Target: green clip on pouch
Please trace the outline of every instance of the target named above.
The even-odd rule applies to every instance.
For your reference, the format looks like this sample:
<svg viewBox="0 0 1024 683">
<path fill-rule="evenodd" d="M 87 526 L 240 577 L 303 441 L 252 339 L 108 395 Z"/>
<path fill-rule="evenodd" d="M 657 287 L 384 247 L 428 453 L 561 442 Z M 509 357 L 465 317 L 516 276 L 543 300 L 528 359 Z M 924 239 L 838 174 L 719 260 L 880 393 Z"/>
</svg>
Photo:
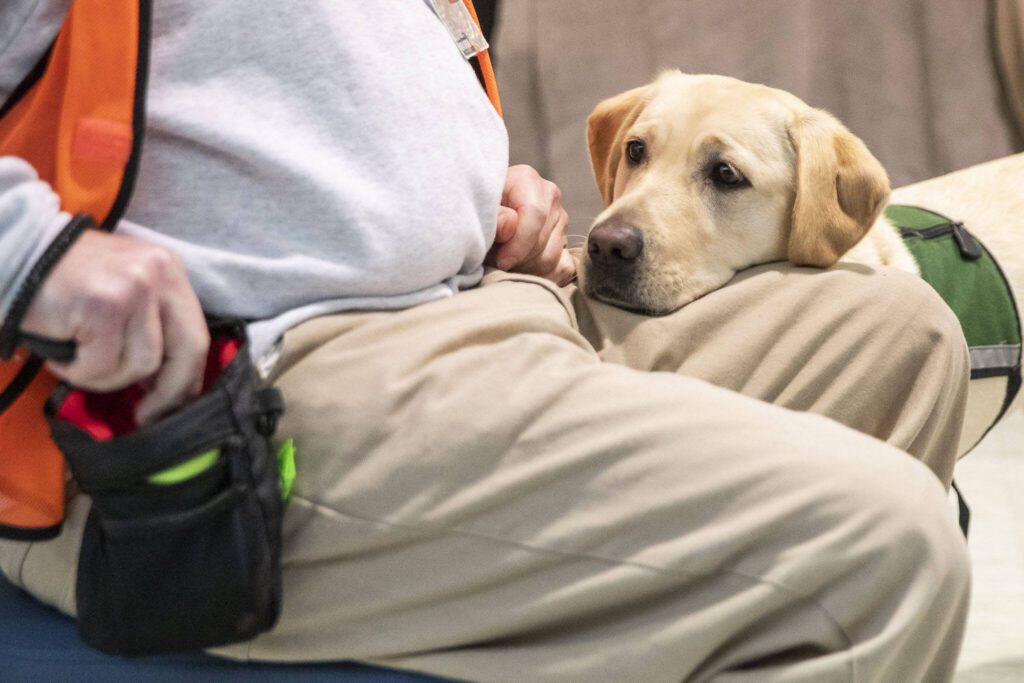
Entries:
<svg viewBox="0 0 1024 683">
<path fill-rule="evenodd" d="M 54 439 L 63 452 L 81 489 L 93 499 L 83 538 L 76 584 L 79 633 L 85 642 L 108 655 L 137 656 L 200 649 L 249 639 L 275 625 L 281 605 L 281 528 L 283 505 L 277 458 L 270 441 L 284 405 L 277 389 L 261 388 L 248 352 L 244 328 L 239 322 L 211 325 L 212 340 L 202 395 L 187 406 L 141 429 L 134 422 L 134 410 L 144 391 L 137 386 L 111 394 L 93 394 L 76 390 L 57 390 L 49 403 L 48 415 Z"/>
</svg>

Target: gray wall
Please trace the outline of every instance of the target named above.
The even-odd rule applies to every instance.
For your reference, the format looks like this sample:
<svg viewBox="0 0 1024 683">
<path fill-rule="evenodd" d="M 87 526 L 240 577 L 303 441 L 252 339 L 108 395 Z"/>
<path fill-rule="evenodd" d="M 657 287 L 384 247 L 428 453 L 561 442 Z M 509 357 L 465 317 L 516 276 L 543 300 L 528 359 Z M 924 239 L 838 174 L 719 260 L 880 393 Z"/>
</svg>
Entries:
<svg viewBox="0 0 1024 683">
<path fill-rule="evenodd" d="M 686 72 L 724 74 L 789 90 L 814 106 L 832 111 L 863 139 L 885 165 L 896 187 L 1017 151 L 1019 138 L 1009 118 L 994 60 L 992 3 L 984 0 L 507 0 L 501 4 L 496 36 L 497 68 L 511 141 L 513 163 L 530 163 L 562 187 L 574 234 L 584 234 L 602 205 L 593 184 L 584 140 L 585 118 L 599 100 L 649 81 L 663 68 L 679 68 Z"/>
</svg>

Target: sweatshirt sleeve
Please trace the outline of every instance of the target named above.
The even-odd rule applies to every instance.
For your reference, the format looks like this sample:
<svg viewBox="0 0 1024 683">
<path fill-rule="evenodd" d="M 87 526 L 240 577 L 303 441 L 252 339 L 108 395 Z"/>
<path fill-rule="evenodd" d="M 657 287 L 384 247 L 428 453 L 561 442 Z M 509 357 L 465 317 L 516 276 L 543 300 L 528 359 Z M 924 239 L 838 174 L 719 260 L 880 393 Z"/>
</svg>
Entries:
<svg viewBox="0 0 1024 683">
<path fill-rule="evenodd" d="M 70 219 L 68 214 L 60 211 L 58 197 L 47 183 L 39 179 L 33 167 L 20 158 L 0 155 L 0 320 L 5 318 L 20 286 L 37 260 Z"/>
<path fill-rule="evenodd" d="M 0 0 L 0 99 L 5 99 L 8 95 L 43 55 L 55 37 L 70 4 L 70 0 Z"/>
</svg>

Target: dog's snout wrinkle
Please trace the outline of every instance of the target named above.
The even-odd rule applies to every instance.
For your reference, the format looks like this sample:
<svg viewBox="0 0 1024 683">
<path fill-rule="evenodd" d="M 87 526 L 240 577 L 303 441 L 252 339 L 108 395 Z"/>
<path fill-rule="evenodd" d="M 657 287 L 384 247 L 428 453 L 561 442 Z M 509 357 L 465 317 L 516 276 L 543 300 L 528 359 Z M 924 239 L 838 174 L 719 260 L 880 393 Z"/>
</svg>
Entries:
<svg viewBox="0 0 1024 683">
<path fill-rule="evenodd" d="M 642 233 L 634 226 L 617 222 L 606 222 L 595 227 L 589 235 L 587 249 L 591 260 L 602 265 L 611 266 L 626 265 L 638 259 L 643 251 L 644 241 Z"/>
</svg>

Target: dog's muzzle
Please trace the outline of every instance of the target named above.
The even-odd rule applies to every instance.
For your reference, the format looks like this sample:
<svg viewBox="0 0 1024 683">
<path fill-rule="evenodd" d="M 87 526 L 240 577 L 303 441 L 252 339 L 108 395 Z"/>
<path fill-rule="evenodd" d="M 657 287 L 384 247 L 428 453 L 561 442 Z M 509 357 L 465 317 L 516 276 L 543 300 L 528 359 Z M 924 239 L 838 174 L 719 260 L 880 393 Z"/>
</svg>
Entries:
<svg viewBox="0 0 1024 683">
<path fill-rule="evenodd" d="M 644 254 L 644 240 L 642 232 L 634 226 L 617 219 L 613 218 L 599 224 L 592 229 L 587 240 L 585 266 L 585 288 L 587 294 L 613 303 L 629 305 L 634 297 L 641 277 L 641 266 Z"/>
</svg>

